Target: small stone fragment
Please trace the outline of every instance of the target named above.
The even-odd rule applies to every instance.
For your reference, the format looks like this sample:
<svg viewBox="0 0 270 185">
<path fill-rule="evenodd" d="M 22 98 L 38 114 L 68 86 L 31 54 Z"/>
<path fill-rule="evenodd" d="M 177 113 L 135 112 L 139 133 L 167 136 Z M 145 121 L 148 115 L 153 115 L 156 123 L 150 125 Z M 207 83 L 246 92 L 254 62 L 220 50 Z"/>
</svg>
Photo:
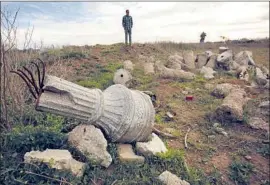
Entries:
<svg viewBox="0 0 270 185">
<path fill-rule="evenodd" d="M 84 168 L 85 164 L 74 159 L 72 157 L 69 151 L 68 150 L 48 149 L 42 152 L 40 151 L 35 151 L 27 152 L 24 156 L 24 161 L 28 163 L 32 163 L 41 162 L 47 164 L 49 167 L 54 168 L 60 170 L 70 170 L 73 174 L 77 176 L 81 176 L 83 173 Z"/>
<path fill-rule="evenodd" d="M 113 81 L 115 84 L 119 84 L 123 85 L 128 86 L 128 83 L 132 80 L 132 76 L 129 71 L 128 71 L 124 69 L 119 69 L 115 72 L 114 76 Z"/>
<path fill-rule="evenodd" d="M 138 164 L 144 163 L 145 159 L 143 156 L 139 156 L 135 154 L 132 148 L 132 145 L 128 144 L 118 144 L 117 147 L 118 152 L 118 156 L 121 162 L 126 163 L 140 163 Z"/>
<path fill-rule="evenodd" d="M 252 157 L 248 155 L 244 157 L 246 158 L 244 159 L 251 160 L 252 158 Z"/>
<path fill-rule="evenodd" d="M 138 142 L 136 143 L 136 147 L 137 151 L 145 156 L 157 155 L 155 154 L 159 153 L 163 153 L 167 152 L 167 149 L 164 143 L 163 142 L 156 134 L 152 133 L 152 139 L 150 141 L 146 142 Z"/>
<path fill-rule="evenodd" d="M 172 173 L 168 171 L 165 171 L 161 174 L 160 174 L 158 178 L 163 184 L 168 185 L 190 185 L 190 183 L 189 183 L 184 180 L 182 180 L 174 174 L 172 174 Z"/>
<path fill-rule="evenodd" d="M 169 112 L 166 112 L 167 117 L 171 120 L 172 120 L 174 116 Z"/>
</svg>

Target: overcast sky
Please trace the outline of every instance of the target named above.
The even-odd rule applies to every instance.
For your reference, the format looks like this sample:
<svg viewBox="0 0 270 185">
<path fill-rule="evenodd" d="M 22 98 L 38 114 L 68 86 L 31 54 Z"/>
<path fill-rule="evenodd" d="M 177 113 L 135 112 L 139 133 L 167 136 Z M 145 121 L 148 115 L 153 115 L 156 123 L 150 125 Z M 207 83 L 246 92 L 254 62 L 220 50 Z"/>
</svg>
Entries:
<svg viewBox="0 0 270 185">
<path fill-rule="evenodd" d="M 18 43 L 21 47 L 23 40 L 25 31 L 29 25 L 34 26 L 33 41 L 38 43 L 42 40 L 45 45 L 84 45 L 107 44 L 118 43 L 124 41 L 124 33 L 121 22 L 126 9 L 129 9 L 134 22 L 133 31 L 133 42 L 140 42 L 170 41 L 181 42 L 198 42 L 200 33 L 204 30 L 207 34 L 206 41 L 216 41 L 220 40 L 220 36 L 225 36 L 231 39 L 269 37 L 269 2 L 125 2 L 25 2 L 1 3 L 13 12 L 20 7 L 17 21 L 18 29 Z"/>
</svg>

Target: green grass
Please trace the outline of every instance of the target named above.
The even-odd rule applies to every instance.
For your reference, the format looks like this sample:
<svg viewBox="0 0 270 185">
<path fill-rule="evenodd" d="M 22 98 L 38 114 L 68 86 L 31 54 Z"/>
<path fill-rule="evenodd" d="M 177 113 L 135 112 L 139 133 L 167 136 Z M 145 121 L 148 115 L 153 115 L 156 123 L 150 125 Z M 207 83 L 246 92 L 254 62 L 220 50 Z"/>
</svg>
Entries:
<svg viewBox="0 0 270 185">
<path fill-rule="evenodd" d="M 112 62 L 105 66 L 97 65 L 96 66 L 97 72 L 92 75 L 92 76 L 88 78 L 83 80 L 80 80 L 76 83 L 78 84 L 85 87 L 90 88 L 97 88 L 103 90 L 110 86 L 111 85 L 113 85 L 113 80 L 114 74 L 118 69 L 122 68 L 122 64 L 120 63 L 114 63 Z"/>
<path fill-rule="evenodd" d="M 234 160 L 230 166 L 230 178 L 238 185 L 247 185 L 249 184 L 249 180 L 250 176 L 253 171 L 254 167 L 251 163 L 247 162 L 235 161 Z"/>
</svg>

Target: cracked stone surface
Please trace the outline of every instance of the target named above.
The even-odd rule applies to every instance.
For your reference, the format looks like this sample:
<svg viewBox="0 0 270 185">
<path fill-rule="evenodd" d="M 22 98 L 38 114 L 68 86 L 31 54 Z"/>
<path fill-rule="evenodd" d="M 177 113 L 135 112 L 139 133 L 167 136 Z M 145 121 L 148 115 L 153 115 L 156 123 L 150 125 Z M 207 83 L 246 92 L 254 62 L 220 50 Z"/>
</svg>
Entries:
<svg viewBox="0 0 270 185">
<path fill-rule="evenodd" d="M 76 127 L 68 134 L 68 141 L 70 144 L 72 146 L 82 153 L 91 163 L 101 165 L 105 167 L 109 167 L 112 161 L 112 157 L 111 156 L 107 151 L 107 141 L 104 137 L 103 133 L 99 130 L 101 129 L 96 128 L 92 125 L 80 125 Z"/>
<path fill-rule="evenodd" d="M 73 174 L 77 176 L 81 176 L 83 173 L 84 168 L 85 164 L 74 159 L 72 157 L 69 151 L 68 150 L 48 149 L 42 152 L 40 151 L 35 151 L 27 152 L 24 156 L 24 161 L 28 163 L 34 163 L 39 162 L 46 163 L 49 167 L 54 168 L 60 170 L 70 170 Z"/>
</svg>

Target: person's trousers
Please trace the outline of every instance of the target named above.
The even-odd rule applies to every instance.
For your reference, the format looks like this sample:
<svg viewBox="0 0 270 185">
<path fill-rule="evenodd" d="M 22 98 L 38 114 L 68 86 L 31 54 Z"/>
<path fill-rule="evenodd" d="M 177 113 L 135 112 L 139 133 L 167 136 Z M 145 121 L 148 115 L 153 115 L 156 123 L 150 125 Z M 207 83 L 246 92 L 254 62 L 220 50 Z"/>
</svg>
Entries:
<svg viewBox="0 0 270 185">
<path fill-rule="evenodd" d="M 126 46 L 129 38 L 129 45 L 131 45 L 132 41 L 131 36 L 132 32 L 130 28 L 130 31 L 129 29 L 125 29 L 125 42 Z"/>
</svg>

